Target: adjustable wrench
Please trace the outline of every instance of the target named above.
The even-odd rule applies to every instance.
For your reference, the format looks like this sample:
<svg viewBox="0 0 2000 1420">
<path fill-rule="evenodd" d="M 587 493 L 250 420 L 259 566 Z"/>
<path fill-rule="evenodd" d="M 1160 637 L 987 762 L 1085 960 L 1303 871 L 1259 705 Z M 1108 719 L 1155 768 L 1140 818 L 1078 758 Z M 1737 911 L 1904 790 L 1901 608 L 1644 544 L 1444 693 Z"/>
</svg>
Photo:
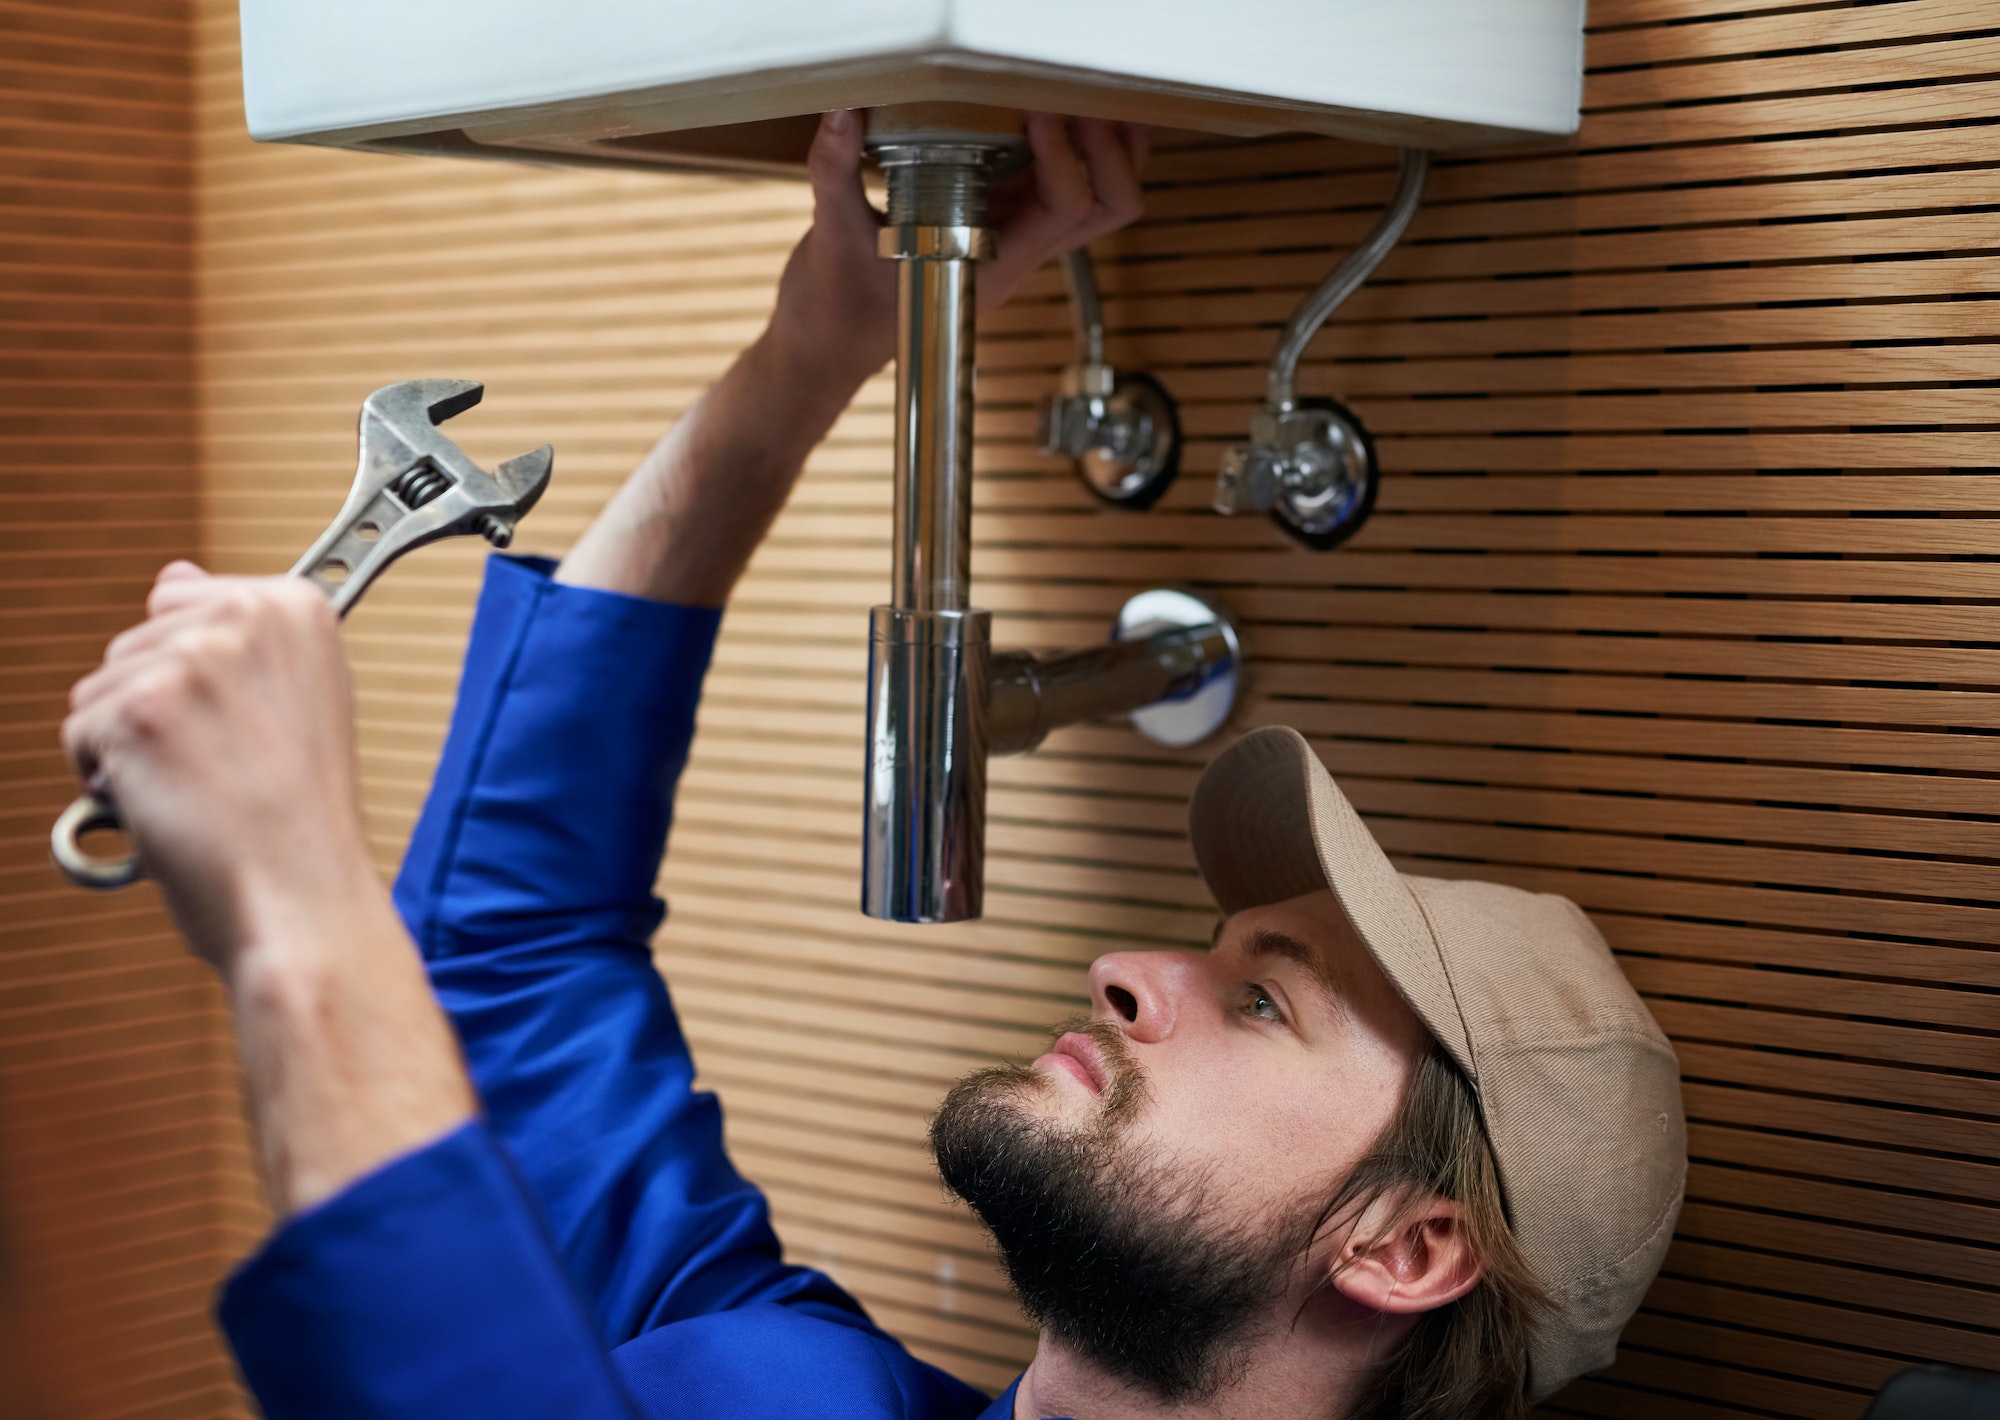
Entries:
<svg viewBox="0 0 2000 1420">
<path fill-rule="evenodd" d="M 289 574 L 310 581 L 328 596 L 336 614 L 344 615 L 388 565 L 417 546 L 451 536 L 478 533 L 498 548 L 509 545 L 515 523 L 533 507 L 549 482 L 554 452 L 548 445 L 500 464 L 490 473 L 480 468 L 435 426 L 480 402 L 484 386 L 471 380 L 433 379 L 404 381 L 377 389 L 363 404 L 359 421 L 359 463 L 353 486 L 340 513 Z M 113 803 L 92 789 L 79 796 L 56 821 L 51 836 L 52 855 L 61 871 L 77 885 L 104 891 L 126 886 L 145 875 L 136 855 L 113 860 L 87 854 L 78 842 L 85 832 L 122 827 Z"/>
</svg>

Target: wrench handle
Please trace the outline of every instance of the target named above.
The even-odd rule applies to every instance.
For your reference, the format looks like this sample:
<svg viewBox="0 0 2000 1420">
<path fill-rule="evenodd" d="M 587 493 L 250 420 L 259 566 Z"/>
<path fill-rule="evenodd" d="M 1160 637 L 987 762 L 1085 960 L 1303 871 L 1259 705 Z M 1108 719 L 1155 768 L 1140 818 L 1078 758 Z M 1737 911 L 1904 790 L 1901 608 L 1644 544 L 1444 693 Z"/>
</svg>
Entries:
<svg viewBox="0 0 2000 1420">
<path fill-rule="evenodd" d="M 118 830 L 124 828 L 115 804 L 102 792 L 91 788 L 78 796 L 58 818 L 51 830 L 51 854 L 57 866 L 74 885 L 98 891 L 115 891 L 140 881 L 146 875 L 135 851 L 115 860 L 86 853 L 80 842 L 82 835 L 96 830 Z M 307 580 L 327 594 L 337 613 L 343 615 L 396 553 L 390 549 L 387 556 L 376 556 L 357 566 L 344 582 L 330 582 L 308 574 L 318 560 L 310 556 L 289 574 Z M 352 518 L 344 514 L 323 542 L 335 537 Z"/>
<path fill-rule="evenodd" d="M 84 850 L 80 842 L 82 835 L 95 830 L 123 828 L 115 806 L 106 796 L 91 789 L 79 795 L 58 817 L 51 834 L 51 852 L 60 870 L 76 885 L 105 892 L 128 886 L 145 876 L 135 853 L 121 859 L 97 857 Z"/>
<path fill-rule="evenodd" d="M 85 851 L 79 839 L 90 831 L 123 829 L 116 805 L 103 792 L 90 788 L 76 798 L 57 819 L 51 830 L 51 856 L 59 869 L 74 885 L 98 891 L 113 891 L 135 884 L 146 875 L 135 851 L 119 859 L 98 857 Z M 343 600 L 317 579 L 308 578 L 323 591 L 327 591 L 338 612 L 342 613 L 381 569 L 379 565 L 370 569 L 366 580 L 358 579 L 352 594 Z M 297 568 L 291 575 L 303 576 Z"/>
</svg>

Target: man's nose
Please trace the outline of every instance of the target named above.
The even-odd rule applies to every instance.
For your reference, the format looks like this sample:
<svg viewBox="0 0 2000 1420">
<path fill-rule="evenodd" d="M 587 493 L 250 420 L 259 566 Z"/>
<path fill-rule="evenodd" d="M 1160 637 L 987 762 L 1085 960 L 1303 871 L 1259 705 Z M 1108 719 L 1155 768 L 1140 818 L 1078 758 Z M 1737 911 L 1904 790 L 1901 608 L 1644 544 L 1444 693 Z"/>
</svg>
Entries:
<svg viewBox="0 0 2000 1420">
<path fill-rule="evenodd" d="M 1166 951 L 1111 953 L 1097 959 L 1090 968 L 1089 981 L 1094 1018 L 1115 1020 L 1130 1038 L 1143 1042 L 1159 1041 L 1172 1034 L 1183 1007 L 1200 985 L 1202 958 L 1193 953 Z"/>
</svg>

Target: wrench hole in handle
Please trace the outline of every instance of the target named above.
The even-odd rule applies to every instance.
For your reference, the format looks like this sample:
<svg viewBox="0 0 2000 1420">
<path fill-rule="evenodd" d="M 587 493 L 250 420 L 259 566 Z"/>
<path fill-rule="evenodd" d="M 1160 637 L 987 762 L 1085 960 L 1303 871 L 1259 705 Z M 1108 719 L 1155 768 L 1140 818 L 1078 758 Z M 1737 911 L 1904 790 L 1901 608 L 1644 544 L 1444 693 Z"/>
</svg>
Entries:
<svg viewBox="0 0 2000 1420">
<path fill-rule="evenodd" d="M 379 525 L 372 521 L 367 521 L 359 524 L 356 529 L 356 534 L 362 541 L 371 543 L 377 541 L 382 533 Z"/>
<path fill-rule="evenodd" d="M 343 559 L 331 558 L 321 563 L 317 575 L 330 585 L 339 585 L 345 583 L 350 574 L 350 567 Z"/>
<path fill-rule="evenodd" d="M 98 890 L 110 890 L 127 886 L 143 877 L 135 850 L 110 802 L 95 792 L 86 792 L 73 801 L 56 821 L 51 836 L 51 852 L 57 865 L 74 884 Z"/>
<path fill-rule="evenodd" d="M 129 860 L 135 856 L 136 848 L 120 823 L 114 820 L 91 819 L 79 824 L 73 836 L 76 846 L 88 857 L 107 864 Z"/>
</svg>

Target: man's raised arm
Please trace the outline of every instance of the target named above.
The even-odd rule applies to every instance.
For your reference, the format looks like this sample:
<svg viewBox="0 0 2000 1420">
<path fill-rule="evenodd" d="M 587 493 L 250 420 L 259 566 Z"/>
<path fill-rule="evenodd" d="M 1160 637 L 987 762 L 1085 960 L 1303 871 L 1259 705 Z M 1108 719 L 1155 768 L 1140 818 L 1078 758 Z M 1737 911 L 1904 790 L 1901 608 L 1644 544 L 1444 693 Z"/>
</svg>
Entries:
<svg viewBox="0 0 2000 1420">
<path fill-rule="evenodd" d="M 815 224 L 787 267 L 771 328 L 657 448 L 560 568 L 496 558 L 482 602 L 447 753 L 392 904 L 370 864 L 358 810 L 351 688 L 333 617 L 318 593 L 286 579 L 212 578 L 182 563 L 162 573 L 143 624 L 119 637 L 73 695 L 63 743 L 80 778 L 104 783 L 192 949 L 215 966 L 231 995 L 254 1127 L 283 1226 L 224 1296 L 224 1320 L 252 1385 L 271 1417 L 624 1416 L 631 1412 L 604 1350 L 661 1321 L 768 1299 L 867 1325 L 831 1283 L 781 1263 L 757 1193 L 728 1167 L 712 1102 L 691 1092 L 691 1065 L 647 947 L 661 910 L 651 891 L 720 606 L 789 492 L 804 456 L 892 347 L 893 286 L 860 185 L 858 119 L 827 122 L 813 151 Z M 1034 165 L 981 292 L 995 302 L 1045 259 L 1136 216 L 1138 137 L 1108 125 L 1033 121 Z"/>
<path fill-rule="evenodd" d="M 761 1195 L 728 1165 L 714 1100 L 691 1090 L 693 1067 L 648 947 L 662 909 L 652 891 L 719 609 L 789 493 L 807 455 L 894 346 L 894 269 L 874 253 L 880 220 L 861 191 L 858 116 L 830 117 L 812 151 L 815 221 L 785 270 L 771 326 L 662 440 L 556 571 L 497 560 L 488 578 L 446 755 L 397 887 L 397 901 L 428 959 L 433 982 L 461 1037 L 492 1128 L 510 1145 L 611 1345 L 664 1323 L 758 1301 L 853 1306 L 819 1274 L 782 1266 Z M 995 303 L 1053 252 L 1131 219 L 1139 203 L 1133 136 L 1108 125 L 1084 125 L 1073 149 L 1059 121 L 1034 121 L 1035 182 L 999 235 L 1000 258 L 983 286 Z"/>
</svg>

